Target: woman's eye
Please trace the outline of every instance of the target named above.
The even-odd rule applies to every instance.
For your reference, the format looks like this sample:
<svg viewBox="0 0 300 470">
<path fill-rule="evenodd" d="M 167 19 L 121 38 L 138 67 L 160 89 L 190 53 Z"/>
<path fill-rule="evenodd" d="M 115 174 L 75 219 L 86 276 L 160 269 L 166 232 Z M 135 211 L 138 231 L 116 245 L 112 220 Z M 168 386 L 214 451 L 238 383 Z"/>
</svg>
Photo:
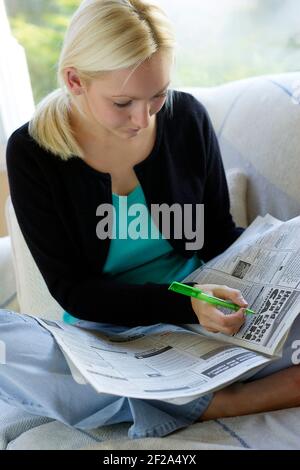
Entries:
<svg viewBox="0 0 300 470">
<path fill-rule="evenodd" d="M 133 102 L 129 101 L 128 103 L 124 103 L 122 104 L 118 103 L 114 103 L 114 105 L 120 108 L 123 108 L 128 106 Z"/>
<path fill-rule="evenodd" d="M 132 104 L 132 101 L 130 101 L 126 103 L 114 103 L 114 107 L 115 106 L 119 108 L 124 108 Z M 154 99 L 158 99 L 165 98 L 167 96 L 167 92 L 165 93 L 164 93 L 153 98 Z"/>
</svg>

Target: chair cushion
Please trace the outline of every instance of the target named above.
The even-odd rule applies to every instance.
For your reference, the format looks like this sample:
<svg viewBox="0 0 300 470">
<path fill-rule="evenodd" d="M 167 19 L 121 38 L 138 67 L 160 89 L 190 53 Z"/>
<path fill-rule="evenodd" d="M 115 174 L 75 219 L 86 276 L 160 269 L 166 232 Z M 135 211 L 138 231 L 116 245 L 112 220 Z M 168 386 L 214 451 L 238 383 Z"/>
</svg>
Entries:
<svg viewBox="0 0 300 470">
<path fill-rule="evenodd" d="M 45 423 L 39 422 L 38 417 L 33 421 L 34 416 L 29 415 L 26 420 L 22 418 L 26 425 L 22 434 L 20 425 L 17 429 L 15 419 L 10 427 L 12 439 L 7 440 L 7 450 L 65 450 L 80 449 L 105 451 L 119 449 L 129 450 L 150 449 L 160 450 L 207 449 L 223 450 L 270 449 L 275 450 L 300 449 L 298 428 L 299 430 L 300 407 L 273 412 L 255 414 L 244 416 L 214 420 L 202 423 L 197 423 L 162 438 L 128 439 L 128 431 L 129 423 L 117 424 L 96 429 L 82 431 L 65 425 L 56 421 L 47 422 L 44 417 Z M 28 427 L 31 422 L 32 428 Z"/>
<path fill-rule="evenodd" d="M 300 408 L 294 408 L 265 413 L 260 413 L 238 417 L 213 420 L 201 423 L 196 423 L 186 428 L 177 431 L 163 438 L 148 438 L 131 440 L 118 438 L 98 444 L 94 445 L 87 450 L 96 450 L 105 451 L 117 449 L 122 450 L 154 449 L 157 450 L 179 450 L 183 449 L 208 450 L 247 450 L 251 449 L 270 450 L 291 450 L 300 449 L 299 436 L 299 428 Z"/>
<path fill-rule="evenodd" d="M 295 99 L 295 84 L 299 84 L 300 72 L 258 77 L 235 82 L 210 89 L 195 89 L 190 91 L 205 105 L 211 118 L 217 134 L 226 170 L 235 166 L 242 169 L 246 172 L 248 179 L 247 204 L 249 224 L 259 214 L 263 215 L 268 213 L 282 220 L 287 220 L 300 214 L 300 187 L 299 183 L 300 165 L 299 153 L 300 143 L 300 110 L 299 99 Z"/>
<path fill-rule="evenodd" d="M 246 228 L 248 224 L 247 215 L 247 177 L 244 171 L 237 168 L 233 168 L 226 171 L 226 175 L 228 186 L 230 198 L 230 210 L 234 220 L 237 226 L 241 227 Z"/>
</svg>

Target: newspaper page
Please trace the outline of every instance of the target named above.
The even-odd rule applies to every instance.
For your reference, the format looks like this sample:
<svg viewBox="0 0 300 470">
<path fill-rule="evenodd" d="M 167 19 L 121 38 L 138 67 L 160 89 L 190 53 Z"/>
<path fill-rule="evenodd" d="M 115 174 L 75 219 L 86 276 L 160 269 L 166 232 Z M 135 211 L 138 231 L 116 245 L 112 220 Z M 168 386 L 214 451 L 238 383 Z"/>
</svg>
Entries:
<svg viewBox="0 0 300 470">
<path fill-rule="evenodd" d="M 231 346 L 223 342 L 203 336 L 174 325 L 160 324 L 149 327 L 138 327 L 129 329 L 125 332 L 109 336 L 99 331 L 65 324 L 61 322 L 52 322 L 36 318 L 40 324 L 51 332 L 66 358 L 74 378 L 78 383 L 89 383 L 98 392 L 136 398 L 161 400 L 179 404 L 183 404 L 232 382 L 259 369 L 270 362 L 270 358 L 237 346 Z"/>
<path fill-rule="evenodd" d="M 256 315 L 247 315 L 245 324 L 234 337 L 229 337 L 223 334 L 211 334 L 207 332 L 199 325 L 188 325 L 192 330 L 204 333 L 209 336 L 270 355 L 279 354 L 289 330 L 294 320 L 300 312 L 300 216 L 283 223 L 268 214 L 264 217 L 258 217 L 234 244 L 222 254 L 215 258 L 187 277 L 183 282 L 196 282 L 200 284 L 220 284 L 239 289 L 249 304 L 249 308 L 255 311 Z M 232 313 L 227 309 L 219 308 L 225 313 Z"/>
</svg>

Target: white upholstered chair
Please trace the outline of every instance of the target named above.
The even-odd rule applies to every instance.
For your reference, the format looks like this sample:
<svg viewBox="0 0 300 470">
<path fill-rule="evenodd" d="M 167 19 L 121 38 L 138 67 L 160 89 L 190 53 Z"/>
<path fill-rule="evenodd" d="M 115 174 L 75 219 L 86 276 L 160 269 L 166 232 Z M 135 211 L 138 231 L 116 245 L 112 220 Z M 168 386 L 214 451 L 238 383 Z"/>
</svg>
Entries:
<svg viewBox="0 0 300 470">
<path fill-rule="evenodd" d="M 217 134 L 226 170 L 230 193 L 232 214 L 237 224 L 245 227 L 259 214 L 269 213 L 284 220 L 300 214 L 300 186 L 299 182 L 300 168 L 300 116 L 299 91 L 300 72 L 271 76 L 265 76 L 243 80 L 212 88 L 185 88 L 184 90 L 194 94 L 207 108 Z M 27 247 L 18 225 L 11 201 L 9 196 L 6 205 L 6 217 L 12 244 L 12 253 L 16 279 L 16 286 L 20 312 L 26 313 L 51 319 L 60 319 L 63 309 L 50 294 L 42 277 Z"/>
<path fill-rule="evenodd" d="M 233 216 L 237 223 L 245 226 L 259 214 L 269 213 L 282 219 L 287 219 L 300 214 L 300 187 L 299 183 L 300 167 L 300 116 L 299 95 L 300 72 L 273 76 L 252 78 L 209 89 L 188 89 L 206 105 L 212 119 L 220 144 L 228 178 Z M 91 430 L 87 433 L 65 426 L 57 421 L 23 414 L 17 410 L 7 410 L 5 417 L 0 416 L 0 429 L 4 437 L 3 449 L 71 449 L 86 448 L 91 445 L 100 450 L 128 449 L 237 449 L 299 449 L 299 429 L 300 407 L 271 413 L 263 413 L 196 424 L 163 438 L 127 440 L 128 423 Z M 12 261 L 9 257 L 10 245 L 6 239 L 0 246 L 7 251 L 2 259 L 7 269 L 15 269 L 19 311 L 52 319 L 60 318 L 62 309 L 51 296 L 28 250 L 18 226 L 10 199 L 7 199 L 6 213 L 12 249 Z M 7 423 L 18 422 L 18 435 L 7 444 L 7 436 L 11 434 L 11 428 L 7 431 Z M 12 287 L 12 276 L 5 276 L 11 281 L 5 284 Z"/>
</svg>

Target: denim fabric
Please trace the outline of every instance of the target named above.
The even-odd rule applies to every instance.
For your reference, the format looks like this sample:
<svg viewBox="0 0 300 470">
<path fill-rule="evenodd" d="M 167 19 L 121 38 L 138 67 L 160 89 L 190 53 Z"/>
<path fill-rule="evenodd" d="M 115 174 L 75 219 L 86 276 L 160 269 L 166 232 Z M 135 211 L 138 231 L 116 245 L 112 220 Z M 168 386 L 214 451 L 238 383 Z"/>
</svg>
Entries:
<svg viewBox="0 0 300 470">
<path fill-rule="evenodd" d="M 134 438 L 164 436 L 197 420 L 208 406 L 212 398 L 210 394 L 183 405 L 177 405 L 155 400 L 144 400 L 97 393 L 89 384 L 81 385 L 74 381 L 64 357 L 50 333 L 46 330 L 32 317 L 0 309 L 0 338 L 5 347 L 6 362 L 0 359 L 0 400 L 33 414 L 55 419 L 80 429 L 93 429 L 105 425 L 126 422 L 133 423 L 129 430 L 129 437 Z M 296 364 L 293 358 L 300 357 L 299 349 L 300 333 L 300 316 L 298 316 L 291 329 L 285 344 L 282 357 L 252 375 L 251 380 L 263 377 L 279 370 Z M 78 326 L 117 332 L 123 331 L 122 327 L 116 327 L 89 322 L 79 321 Z"/>
<path fill-rule="evenodd" d="M 5 361 L 0 361 L 0 399 L 9 404 L 22 409 L 30 413 L 58 420 L 66 424 L 82 429 L 92 429 L 102 426 L 116 423 L 129 422 L 133 423 L 129 430 L 129 437 L 133 438 L 163 436 L 192 423 L 198 419 L 207 407 L 212 397 L 212 393 L 183 405 L 176 405 L 160 401 L 135 399 L 107 394 L 99 394 L 88 384 L 81 385 L 74 381 L 64 356 L 57 345 L 50 333 L 46 330 L 32 317 L 5 310 L 0 310 L 0 339 L 5 345 Z M 113 326 L 79 321 L 78 326 L 93 328 L 100 328 L 111 331 Z M 114 327 L 114 332 L 121 331 L 122 327 Z"/>
</svg>

